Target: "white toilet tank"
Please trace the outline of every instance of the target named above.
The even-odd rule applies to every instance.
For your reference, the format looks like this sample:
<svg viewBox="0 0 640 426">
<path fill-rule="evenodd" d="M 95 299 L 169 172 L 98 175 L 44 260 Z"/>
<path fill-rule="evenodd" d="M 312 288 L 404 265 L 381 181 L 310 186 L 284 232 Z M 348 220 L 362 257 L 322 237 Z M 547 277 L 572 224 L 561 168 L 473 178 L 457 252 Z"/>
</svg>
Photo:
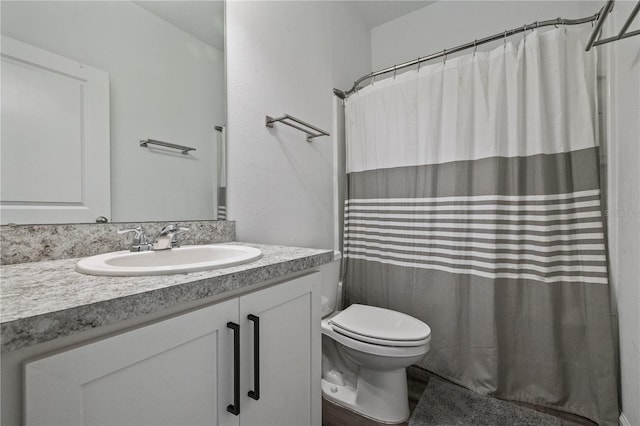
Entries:
<svg viewBox="0 0 640 426">
<path fill-rule="evenodd" d="M 334 251 L 334 257 L 333 261 L 322 265 L 318 268 L 321 274 L 322 289 L 321 293 L 322 297 L 322 317 L 325 317 L 337 309 L 342 302 L 341 297 L 342 284 L 340 278 L 341 253 L 338 251 Z"/>
</svg>

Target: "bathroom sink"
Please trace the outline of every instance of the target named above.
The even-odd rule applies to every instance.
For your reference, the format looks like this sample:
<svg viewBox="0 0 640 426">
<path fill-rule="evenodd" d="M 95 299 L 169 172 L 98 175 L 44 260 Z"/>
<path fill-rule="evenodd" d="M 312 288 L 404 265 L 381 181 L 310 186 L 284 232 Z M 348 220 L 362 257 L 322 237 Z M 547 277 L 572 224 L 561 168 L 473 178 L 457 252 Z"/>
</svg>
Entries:
<svg viewBox="0 0 640 426">
<path fill-rule="evenodd" d="M 135 276 L 162 275 L 203 271 L 234 266 L 254 261 L 262 257 L 262 251 L 253 247 L 234 245 L 197 245 L 195 246 L 186 246 L 167 250 L 138 252 L 122 251 L 103 254 L 90 257 L 80 260 L 76 265 L 75 270 L 84 274 L 107 276 Z"/>
</svg>

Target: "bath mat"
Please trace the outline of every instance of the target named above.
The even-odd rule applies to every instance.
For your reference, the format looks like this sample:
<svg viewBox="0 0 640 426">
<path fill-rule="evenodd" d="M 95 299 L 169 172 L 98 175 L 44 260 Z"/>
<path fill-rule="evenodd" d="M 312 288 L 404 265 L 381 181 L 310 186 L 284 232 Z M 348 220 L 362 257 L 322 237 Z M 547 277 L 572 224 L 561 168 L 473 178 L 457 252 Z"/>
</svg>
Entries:
<svg viewBox="0 0 640 426">
<path fill-rule="evenodd" d="M 528 426 L 559 426 L 563 424 L 561 419 L 504 401 L 480 395 L 458 386 L 444 382 L 432 377 L 418 403 L 409 421 L 408 426 L 451 426 L 455 425 L 466 426 L 513 426 L 517 425 Z"/>
</svg>

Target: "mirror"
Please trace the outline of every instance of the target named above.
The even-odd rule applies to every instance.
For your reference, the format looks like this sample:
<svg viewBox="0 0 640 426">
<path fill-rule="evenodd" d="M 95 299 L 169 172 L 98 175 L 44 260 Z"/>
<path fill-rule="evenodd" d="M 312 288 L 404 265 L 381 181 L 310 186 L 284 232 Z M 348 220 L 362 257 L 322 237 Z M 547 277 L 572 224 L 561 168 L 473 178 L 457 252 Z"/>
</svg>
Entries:
<svg viewBox="0 0 640 426">
<path fill-rule="evenodd" d="M 98 211 L 87 220 L 76 220 L 58 211 L 51 221 L 23 217 L 25 221 L 3 219 L 2 223 L 59 223 L 92 222 L 100 215 L 112 222 L 172 221 L 226 219 L 224 205 L 226 189 L 224 135 L 226 116 L 224 48 L 224 1 L 5 1 L 1 3 L 1 32 L 3 37 L 2 88 L 3 97 L 2 156 L 2 207 L 11 206 L 19 202 L 41 210 L 54 206 L 64 211 L 101 191 L 85 183 L 98 169 L 84 163 L 85 124 L 75 119 L 63 124 L 69 115 L 53 102 L 49 110 L 35 111 L 23 105 L 27 98 L 41 88 L 28 87 L 15 93 L 16 104 L 21 104 L 22 131 L 9 126 L 13 105 L 5 96 L 11 83 L 3 77 L 15 74 L 18 78 L 31 72 L 22 62 L 5 56 L 5 39 L 18 40 L 18 46 L 31 46 L 44 56 L 83 64 L 80 68 L 94 69 L 108 76 L 106 103 L 100 104 L 108 116 L 102 134 L 109 145 L 102 158 L 108 178 L 104 196 L 111 206 Z M 95 126 L 93 110 L 77 100 L 70 99 L 82 119 Z M 140 146 L 140 140 L 155 140 L 196 148 L 184 154 L 179 150 L 157 145 Z M 58 138 L 52 134 L 64 125 L 79 134 L 77 146 L 64 132 Z M 44 183 L 31 185 L 46 195 L 26 193 L 25 184 L 40 179 Z M 65 150 L 50 147 L 58 139 L 70 145 Z M 51 81 L 65 73 L 46 69 Z M 66 176 L 71 185 L 51 183 Z M 96 92 L 82 85 L 83 97 Z M 47 184 L 59 187 L 45 190 L 41 187 Z M 44 98 L 48 102 L 53 95 L 46 93 Z"/>
</svg>

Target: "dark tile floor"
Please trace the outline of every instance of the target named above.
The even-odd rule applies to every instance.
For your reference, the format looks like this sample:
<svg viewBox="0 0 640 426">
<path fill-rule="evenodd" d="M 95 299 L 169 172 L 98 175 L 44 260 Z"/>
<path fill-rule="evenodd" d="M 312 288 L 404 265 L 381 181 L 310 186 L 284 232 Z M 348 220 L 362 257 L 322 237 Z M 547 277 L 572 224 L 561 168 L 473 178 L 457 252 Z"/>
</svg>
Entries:
<svg viewBox="0 0 640 426">
<path fill-rule="evenodd" d="M 323 415 L 323 426 L 377 426 L 383 424 L 366 418 L 334 404 L 323 399 L 322 413 Z M 407 369 L 408 383 L 409 406 L 412 413 L 431 377 L 437 377 L 442 380 L 446 380 L 440 377 L 434 375 L 425 370 L 412 366 Z M 511 401 L 512 403 L 541 412 L 557 417 L 562 420 L 562 424 L 568 426 L 596 426 L 596 423 L 580 416 L 530 404 Z M 401 424 L 406 426 L 407 422 Z"/>
</svg>

